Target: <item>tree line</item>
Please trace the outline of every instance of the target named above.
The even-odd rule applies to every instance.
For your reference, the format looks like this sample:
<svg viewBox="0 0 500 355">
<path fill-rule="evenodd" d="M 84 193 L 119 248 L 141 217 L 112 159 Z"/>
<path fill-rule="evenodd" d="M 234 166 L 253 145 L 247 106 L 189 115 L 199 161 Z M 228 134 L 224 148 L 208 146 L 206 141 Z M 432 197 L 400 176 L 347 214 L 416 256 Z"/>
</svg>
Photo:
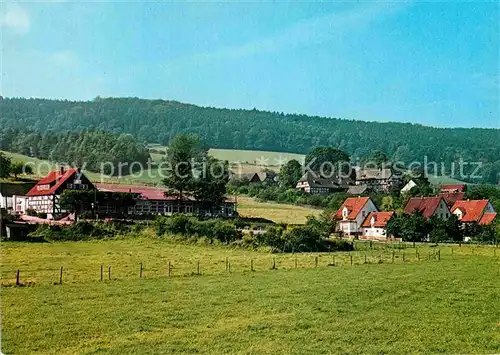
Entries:
<svg viewBox="0 0 500 355">
<path fill-rule="evenodd" d="M 479 181 L 497 183 L 500 178 L 500 142 L 497 129 L 436 128 L 406 123 L 385 123 L 369 122 L 252 110 L 238 110 L 203 107 L 171 101 L 159 100 L 146 100 L 135 98 L 97 98 L 91 101 L 63 101 L 40 99 L 0 98 L 1 126 L 5 128 L 18 128 L 31 127 L 34 131 L 42 133 L 78 132 L 92 130 L 131 134 L 140 142 L 168 144 L 178 133 L 193 133 L 199 135 L 203 146 L 217 148 L 266 150 L 284 152 L 307 153 L 313 147 L 322 145 L 336 148 L 348 153 L 354 161 L 368 157 L 375 149 L 384 152 L 391 161 L 402 161 L 408 164 L 414 161 L 422 162 L 425 155 L 428 160 L 444 164 L 444 170 L 440 174 L 451 173 L 453 163 L 458 165 L 460 161 L 482 163 Z M 464 168 L 465 174 L 470 174 L 475 167 L 469 165 Z M 0 135 L 0 145 L 5 139 Z"/>
<path fill-rule="evenodd" d="M 89 131 L 58 133 L 51 131 L 41 132 L 24 128 L 10 128 L 3 126 L 0 129 L 0 150 L 13 152 L 37 158 L 84 168 L 89 171 L 115 175 L 119 173 L 121 163 L 123 176 L 132 172 L 139 167 L 131 164 L 137 162 L 146 167 L 151 156 L 146 146 L 135 139 L 132 135 L 123 133 L 119 134 L 101 131 Z M 125 166 L 123 164 L 130 164 Z"/>
</svg>

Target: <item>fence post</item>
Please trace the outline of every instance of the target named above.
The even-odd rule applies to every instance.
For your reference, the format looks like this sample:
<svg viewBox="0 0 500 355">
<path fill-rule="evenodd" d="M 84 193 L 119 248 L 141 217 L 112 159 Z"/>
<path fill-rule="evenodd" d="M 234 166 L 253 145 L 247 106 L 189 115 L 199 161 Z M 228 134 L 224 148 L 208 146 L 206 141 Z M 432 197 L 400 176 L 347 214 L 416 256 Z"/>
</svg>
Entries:
<svg viewBox="0 0 500 355">
<path fill-rule="evenodd" d="M 200 263 L 201 262 L 197 261 L 197 275 L 200 275 Z"/>
<path fill-rule="evenodd" d="M 350 264 L 353 265 L 353 258 L 351 254 L 350 257 Z"/>
<path fill-rule="evenodd" d="M 494 257 L 496 257 L 496 247 L 494 247 Z"/>
<path fill-rule="evenodd" d="M 140 279 L 142 279 L 143 275 L 143 264 L 141 261 L 140 266 Z"/>
<path fill-rule="evenodd" d="M 364 259 L 364 263 L 367 264 L 367 256 L 365 252 Z"/>
<path fill-rule="evenodd" d="M 20 284 L 20 270 L 18 269 L 16 273 L 16 286 L 19 286 Z"/>
<path fill-rule="evenodd" d="M 108 277 L 110 281 L 111 279 L 111 266 L 109 266 L 108 269 Z"/>
<path fill-rule="evenodd" d="M 171 261 L 169 261 L 168 264 L 168 277 L 171 277 Z"/>
<path fill-rule="evenodd" d="M 231 265 L 232 264 L 228 263 L 228 271 L 230 274 L 231 270 Z"/>
<path fill-rule="evenodd" d="M 370 240 L 370 249 L 373 250 L 373 247 L 372 240 Z"/>
<path fill-rule="evenodd" d="M 298 266 L 297 259 L 297 255 L 295 255 L 295 268 L 299 267 Z"/>
<path fill-rule="evenodd" d="M 275 270 L 276 268 L 276 257 L 273 256 L 273 263 L 272 270 Z"/>
<path fill-rule="evenodd" d="M 451 254 L 453 257 L 454 250 L 453 252 L 453 247 L 451 247 Z"/>
<path fill-rule="evenodd" d="M 402 256 L 403 262 L 404 264 L 406 261 L 405 257 L 405 253 L 403 253 L 403 258 Z"/>
<path fill-rule="evenodd" d="M 318 267 L 318 256 L 315 256 L 315 267 Z"/>
<path fill-rule="evenodd" d="M 394 263 L 395 256 L 395 252 L 393 249 L 392 256 L 392 263 Z"/>
<path fill-rule="evenodd" d="M 60 269 L 60 273 L 59 284 L 63 285 L 62 284 L 63 270 L 63 269 L 62 265 Z"/>
<path fill-rule="evenodd" d="M 101 264 L 100 269 L 100 281 L 103 281 L 103 264 Z"/>
<path fill-rule="evenodd" d="M 438 250 L 438 261 L 442 260 L 441 259 L 440 254 L 440 250 Z"/>
<path fill-rule="evenodd" d="M 254 263 L 252 258 L 251 261 L 251 270 L 253 273 L 254 269 L 254 264 L 252 263 Z"/>
<path fill-rule="evenodd" d="M 229 264 L 228 257 L 226 257 L 225 264 L 226 272 L 229 272 Z"/>
<path fill-rule="evenodd" d="M 335 266 L 335 255 L 333 255 L 332 258 L 332 265 Z"/>
</svg>

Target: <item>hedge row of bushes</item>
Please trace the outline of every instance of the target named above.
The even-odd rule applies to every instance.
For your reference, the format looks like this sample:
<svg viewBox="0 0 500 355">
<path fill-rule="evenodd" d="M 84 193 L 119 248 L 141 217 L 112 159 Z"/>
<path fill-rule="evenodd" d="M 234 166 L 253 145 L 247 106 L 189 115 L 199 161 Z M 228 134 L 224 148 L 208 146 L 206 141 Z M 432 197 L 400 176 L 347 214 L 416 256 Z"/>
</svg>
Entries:
<svg viewBox="0 0 500 355">
<path fill-rule="evenodd" d="M 43 239 L 47 241 L 74 241 L 111 238 L 121 234 L 125 234 L 131 232 L 134 228 L 131 226 L 123 223 L 113 222 L 104 222 L 100 221 L 94 222 L 81 221 L 70 225 L 54 225 L 42 224 L 38 225 L 37 229 L 28 235 L 32 238 Z"/>
</svg>

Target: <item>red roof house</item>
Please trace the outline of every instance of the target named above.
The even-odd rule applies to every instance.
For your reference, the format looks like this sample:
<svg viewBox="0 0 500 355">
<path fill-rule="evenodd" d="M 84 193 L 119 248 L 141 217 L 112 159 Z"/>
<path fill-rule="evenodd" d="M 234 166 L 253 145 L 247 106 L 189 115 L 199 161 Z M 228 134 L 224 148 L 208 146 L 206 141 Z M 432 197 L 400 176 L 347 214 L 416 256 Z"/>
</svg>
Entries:
<svg viewBox="0 0 500 355">
<path fill-rule="evenodd" d="M 395 212 L 391 211 L 389 212 L 371 212 L 366 218 L 362 224 L 362 227 L 369 228 L 369 227 L 380 228 L 384 228 L 386 227 L 389 220 L 391 219 Z"/>
<path fill-rule="evenodd" d="M 67 189 L 74 190 L 91 190 L 95 189 L 94 185 L 88 179 L 79 169 L 70 168 L 65 170 L 63 166 L 61 169 L 50 172 L 48 175 L 38 181 L 34 187 L 27 193 L 26 209 L 32 209 L 39 213 L 46 213 L 49 218 L 55 218 L 63 213 L 59 205 L 59 197 L 62 192 Z"/>
<path fill-rule="evenodd" d="M 361 226 L 367 215 L 378 210 L 377 208 L 369 197 L 354 197 L 350 198 L 347 198 L 334 216 L 334 219 L 337 220 L 337 231 L 345 233 L 350 235 L 361 232 Z"/>
<path fill-rule="evenodd" d="M 464 192 L 455 192 L 451 193 L 447 192 L 449 193 L 440 193 L 439 196 L 443 197 L 443 198 L 448 206 L 451 208 L 454 204 L 457 201 L 462 200 L 465 194 Z"/>
<path fill-rule="evenodd" d="M 372 212 L 366 217 L 361 226 L 362 236 L 359 237 L 362 239 L 373 239 L 378 240 L 383 239 L 384 241 L 387 237 L 386 230 L 387 224 L 392 217 L 394 216 L 395 212 L 391 211 L 392 212 Z"/>
<path fill-rule="evenodd" d="M 466 188 L 466 184 L 445 184 L 441 186 L 441 193 L 450 193 L 461 192 L 465 192 Z"/>
<path fill-rule="evenodd" d="M 412 214 L 416 211 L 420 211 L 425 218 L 429 219 L 431 216 L 436 215 L 442 218 L 448 218 L 451 214 L 449 209 L 443 197 L 439 196 L 433 197 L 418 197 L 410 198 L 405 206 L 404 213 L 408 214 Z"/>
<path fill-rule="evenodd" d="M 468 200 L 464 201 L 457 201 L 453 206 L 451 210 L 452 213 L 456 214 L 459 220 L 464 223 L 470 223 L 475 222 L 483 225 L 492 223 L 497 214 L 488 200 Z"/>
</svg>

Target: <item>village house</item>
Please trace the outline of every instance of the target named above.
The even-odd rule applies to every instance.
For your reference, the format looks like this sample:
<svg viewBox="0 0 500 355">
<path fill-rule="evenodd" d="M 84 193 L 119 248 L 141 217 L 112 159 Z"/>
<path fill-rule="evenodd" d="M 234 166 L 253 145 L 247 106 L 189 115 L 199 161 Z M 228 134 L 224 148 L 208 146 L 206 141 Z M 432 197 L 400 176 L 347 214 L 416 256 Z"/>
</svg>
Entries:
<svg viewBox="0 0 500 355">
<path fill-rule="evenodd" d="M 405 194 L 407 193 L 413 188 L 417 186 L 417 184 L 414 180 L 410 180 L 400 191 L 401 194 Z"/>
<path fill-rule="evenodd" d="M 421 212 L 424 217 L 428 219 L 434 216 L 444 219 L 450 218 L 451 212 L 442 196 L 434 196 L 432 197 L 418 197 L 410 198 L 407 203 L 404 209 L 404 214 L 412 214 L 417 211 Z"/>
<path fill-rule="evenodd" d="M 322 177 L 318 174 L 311 171 L 307 171 L 301 178 L 297 183 L 296 189 L 301 190 L 307 193 L 314 194 L 327 194 L 335 192 L 345 191 L 345 188 L 340 185 L 338 181 L 334 178 L 328 178 Z"/>
<path fill-rule="evenodd" d="M 467 187 L 466 184 L 445 184 L 441 186 L 440 191 L 442 193 L 452 193 L 465 192 Z"/>
<path fill-rule="evenodd" d="M 337 232 L 341 232 L 346 235 L 351 236 L 359 235 L 363 232 L 361 227 L 367 216 L 372 212 L 377 212 L 378 210 L 372 200 L 368 197 L 352 197 L 346 199 L 342 205 L 337 211 L 333 218 L 337 221 L 336 230 Z"/>
<path fill-rule="evenodd" d="M 463 200 L 465 193 L 463 192 L 447 192 L 443 193 L 443 192 L 438 195 L 443 198 L 450 209 L 457 201 Z"/>
<path fill-rule="evenodd" d="M 54 219 L 66 212 L 61 209 L 59 203 L 59 199 L 62 192 L 66 190 L 94 190 L 95 188 L 88 178 L 78 169 L 70 168 L 66 170 L 62 166 L 60 170 L 52 171 L 45 177 L 38 181 L 34 187 L 27 193 L 25 197 L 19 196 L 16 200 L 15 212 L 25 212 L 30 209 L 40 213 L 46 213 L 48 218 Z"/>
<path fill-rule="evenodd" d="M 390 168 L 385 168 L 381 169 L 375 168 L 367 168 L 355 167 L 356 179 L 356 185 L 366 185 L 374 191 L 379 192 L 390 192 L 400 188 L 403 182 L 402 175 L 396 173 Z"/>
<path fill-rule="evenodd" d="M 7 211 L 14 211 L 16 197 L 24 195 L 35 185 L 36 182 L 24 181 L 14 182 L 4 182 L 0 183 L 0 208 L 4 209 Z"/>
<path fill-rule="evenodd" d="M 480 225 L 484 225 L 491 224 L 497 215 L 494 209 L 489 200 L 463 200 L 461 201 L 456 201 L 452 208 L 451 207 L 451 212 L 456 215 L 459 221 L 463 223 L 477 223 Z"/>
<path fill-rule="evenodd" d="M 392 211 L 388 212 L 370 212 L 363 222 L 361 226 L 361 234 L 360 239 L 386 240 L 391 236 L 387 236 L 386 228 L 387 224 L 394 215 L 395 212 Z"/>
</svg>

